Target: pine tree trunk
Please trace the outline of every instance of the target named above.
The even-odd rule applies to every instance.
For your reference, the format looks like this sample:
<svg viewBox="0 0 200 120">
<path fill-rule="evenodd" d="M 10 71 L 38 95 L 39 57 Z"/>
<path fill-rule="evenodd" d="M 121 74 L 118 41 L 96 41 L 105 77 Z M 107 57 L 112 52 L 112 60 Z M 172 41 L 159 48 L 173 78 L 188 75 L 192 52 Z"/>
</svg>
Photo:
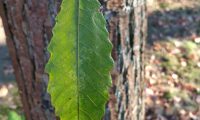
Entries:
<svg viewBox="0 0 200 120">
<path fill-rule="evenodd" d="M 46 47 L 51 37 L 51 31 L 54 24 L 54 19 L 60 2 L 57 0 L 0 0 L 0 10 L 7 38 L 7 43 L 8 47 L 12 60 L 16 78 L 19 87 L 19 91 L 23 105 L 24 110 L 27 120 L 55 120 L 56 118 L 54 114 L 54 111 L 50 103 L 49 95 L 46 92 L 46 88 L 48 80 L 48 76 L 44 72 L 44 66 L 48 59 L 48 54 L 46 51 Z"/>
<path fill-rule="evenodd" d="M 50 103 L 49 95 L 46 93 L 46 89 L 48 81 L 48 77 L 44 72 L 44 67 L 49 57 L 46 48 L 52 35 L 51 32 L 54 22 L 61 0 L 0 0 L 0 14 L 3 19 L 3 22 L 7 38 L 7 43 L 14 67 L 16 79 L 19 87 L 19 90 L 27 120 L 54 120 L 56 119 L 53 108 Z M 104 0 L 99 0 L 104 6 L 103 11 L 108 22 L 108 29 L 110 33 L 110 38 L 112 41 L 114 46 L 112 55 L 116 63 L 115 68 L 112 73 L 113 81 L 113 86 L 110 90 L 110 99 L 105 117 L 105 120 L 144 120 L 144 79 L 143 60 L 144 42 L 146 38 L 146 29 L 147 25 L 146 16 L 146 0 L 109 0 L 105 2 Z"/>
<path fill-rule="evenodd" d="M 109 18 L 109 26 L 110 38 L 112 41 L 114 46 L 113 53 L 113 57 L 115 60 L 116 66 L 113 72 L 113 86 L 110 91 L 111 96 L 109 101 L 108 106 L 110 113 L 110 120 L 144 120 L 145 113 L 144 98 L 144 67 L 143 63 L 144 57 L 144 48 L 147 32 L 147 25 L 146 4 L 146 0 L 109 0 L 107 4 L 107 13 L 109 13 L 106 18 Z"/>
</svg>

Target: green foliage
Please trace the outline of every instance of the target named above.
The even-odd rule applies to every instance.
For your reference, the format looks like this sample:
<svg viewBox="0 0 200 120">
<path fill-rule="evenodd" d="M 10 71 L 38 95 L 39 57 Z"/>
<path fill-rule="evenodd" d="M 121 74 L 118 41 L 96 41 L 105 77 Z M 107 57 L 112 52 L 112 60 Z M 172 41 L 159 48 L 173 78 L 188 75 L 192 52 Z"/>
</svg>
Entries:
<svg viewBox="0 0 200 120">
<path fill-rule="evenodd" d="M 165 2 L 159 4 L 160 8 L 165 9 L 169 6 L 171 6 L 167 3 L 163 3 Z"/>
<path fill-rule="evenodd" d="M 191 41 L 184 41 L 183 46 L 187 51 L 188 55 L 189 54 L 193 52 L 196 52 L 197 48 L 198 50 L 198 45 L 195 43 Z"/>
<path fill-rule="evenodd" d="M 25 120 L 25 118 L 24 117 L 19 115 L 19 114 L 14 111 L 10 111 L 8 115 L 8 120 Z"/>
<path fill-rule="evenodd" d="M 62 120 L 101 120 L 105 110 L 105 104 L 108 99 L 108 89 L 111 84 L 111 78 L 109 73 L 113 65 L 113 61 L 111 55 L 112 46 L 108 38 L 108 33 L 106 29 L 106 22 L 104 19 L 103 15 L 99 12 L 100 4 L 97 0 L 63 0 L 61 7 L 61 10 L 56 19 L 57 22 L 53 30 L 53 37 L 49 45 L 48 50 L 51 55 L 49 62 L 46 66 L 46 70 L 49 74 L 50 79 L 48 87 L 48 91 L 51 95 L 51 99 L 52 103 L 55 107 L 56 113 Z"/>
</svg>

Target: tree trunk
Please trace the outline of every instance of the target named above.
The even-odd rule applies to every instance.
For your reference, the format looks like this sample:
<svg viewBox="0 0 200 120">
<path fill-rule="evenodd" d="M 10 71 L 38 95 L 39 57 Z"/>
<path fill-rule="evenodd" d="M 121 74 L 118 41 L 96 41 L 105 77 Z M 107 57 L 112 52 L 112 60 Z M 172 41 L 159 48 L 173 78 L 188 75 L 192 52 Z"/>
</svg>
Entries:
<svg viewBox="0 0 200 120">
<path fill-rule="evenodd" d="M 112 54 L 116 64 L 115 68 L 112 73 L 113 79 L 113 86 L 110 93 L 110 100 L 108 104 L 108 107 L 110 111 L 110 120 L 144 120 L 145 113 L 144 102 L 144 67 L 143 63 L 144 57 L 144 48 L 147 32 L 147 25 L 146 4 L 146 0 L 109 0 L 107 4 L 107 14 L 106 18 L 108 18 L 109 24 L 110 39 L 112 40 L 114 47 Z"/>
<path fill-rule="evenodd" d="M 12 60 L 16 78 L 19 87 L 19 91 L 23 105 L 24 110 L 27 120 L 55 120 L 54 110 L 51 106 L 49 96 L 46 91 L 47 84 L 48 80 L 48 76 L 44 72 L 44 66 L 48 59 L 48 54 L 46 50 L 46 47 L 51 37 L 51 31 L 54 24 L 54 19 L 60 2 L 57 0 L 0 0 L 0 10 L 7 38 L 7 43 Z"/>
<path fill-rule="evenodd" d="M 53 107 L 51 105 L 49 96 L 46 92 L 46 89 L 48 81 L 48 77 L 44 72 L 44 67 L 49 57 L 46 48 L 52 35 L 51 32 L 54 22 L 61 0 L 0 0 L 0 14 L 3 19 L 4 26 L 7 37 L 7 43 L 14 67 L 16 79 L 19 87 L 19 91 L 27 120 L 55 120 L 56 118 Z M 112 55 L 116 64 L 112 73 L 113 81 L 113 86 L 110 91 L 110 99 L 105 117 L 105 120 L 144 120 L 144 81 L 143 58 L 144 42 L 146 38 L 146 29 L 147 25 L 146 16 L 146 0 L 109 0 L 105 2 L 105 0 L 99 0 L 104 6 L 103 11 L 108 22 L 108 29 L 110 33 L 110 38 L 114 46 Z"/>
</svg>

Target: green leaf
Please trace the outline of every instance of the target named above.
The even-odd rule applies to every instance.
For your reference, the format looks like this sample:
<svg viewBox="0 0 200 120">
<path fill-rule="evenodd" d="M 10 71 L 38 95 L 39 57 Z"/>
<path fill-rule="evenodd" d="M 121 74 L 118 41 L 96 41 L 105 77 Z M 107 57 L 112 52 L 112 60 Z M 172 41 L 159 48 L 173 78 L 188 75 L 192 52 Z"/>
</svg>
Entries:
<svg viewBox="0 0 200 120">
<path fill-rule="evenodd" d="M 52 103 L 55 107 L 56 113 L 62 120 L 101 120 L 105 110 L 105 104 L 108 99 L 108 90 L 111 84 L 111 80 L 110 71 L 113 65 L 113 61 L 111 57 L 112 44 L 110 42 L 108 38 L 108 33 L 106 29 L 106 22 L 103 17 L 102 13 L 99 12 L 100 4 L 97 0 L 63 0 L 61 7 L 61 11 L 56 18 L 56 24 L 53 30 L 53 37 L 48 47 L 48 51 L 50 52 L 51 56 L 49 61 L 46 66 L 46 70 L 49 74 L 50 80 L 48 86 L 48 91 L 50 94 Z"/>
</svg>

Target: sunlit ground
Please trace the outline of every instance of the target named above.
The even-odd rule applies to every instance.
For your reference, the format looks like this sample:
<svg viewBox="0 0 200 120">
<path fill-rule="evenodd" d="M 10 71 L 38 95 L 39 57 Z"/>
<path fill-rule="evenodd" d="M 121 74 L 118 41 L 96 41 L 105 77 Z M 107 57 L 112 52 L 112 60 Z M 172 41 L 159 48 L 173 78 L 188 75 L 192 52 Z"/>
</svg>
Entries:
<svg viewBox="0 0 200 120">
<path fill-rule="evenodd" d="M 2 19 L 0 17 L 0 45 L 5 45 L 5 38 L 4 29 L 2 23 Z"/>
<path fill-rule="evenodd" d="M 146 120 L 158 120 L 156 119 L 164 120 L 200 120 L 200 0 L 157 0 L 160 1 L 151 5 L 149 9 L 149 33 L 147 45 L 146 58 L 146 71 L 147 87 L 146 91 L 147 95 L 146 102 Z"/>
</svg>

